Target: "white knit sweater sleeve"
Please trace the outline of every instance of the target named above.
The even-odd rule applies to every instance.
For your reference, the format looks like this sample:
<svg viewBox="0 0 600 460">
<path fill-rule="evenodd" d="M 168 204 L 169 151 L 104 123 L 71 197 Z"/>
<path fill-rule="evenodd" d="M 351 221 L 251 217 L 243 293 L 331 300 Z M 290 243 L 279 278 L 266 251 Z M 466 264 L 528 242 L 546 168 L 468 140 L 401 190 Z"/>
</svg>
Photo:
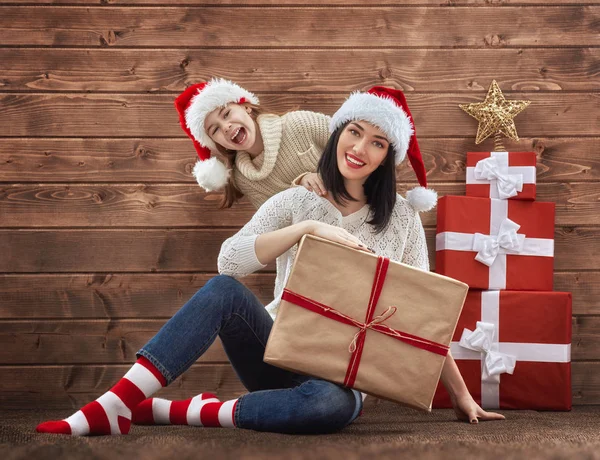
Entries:
<svg viewBox="0 0 600 460">
<path fill-rule="evenodd" d="M 229 238 L 222 244 L 218 259 L 218 273 L 240 278 L 248 275 L 267 266 L 259 261 L 256 255 L 255 246 L 256 238 L 261 234 L 270 232 L 288 226 L 292 223 L 292 219 L 294 204 L 294 198 L 298 189 L 289 189 L 271 197 L 259 208 L 249 222 L 234 235 Z"/>
<path fill-rule="evenodd" d="M 415 211 L 413 218 L 407 229 L 407 236 L 401 260 L 402 263 L 409 265 L 422 270 L 430 271 L 428 251 L 424 229 L 418 212 Z"/>
</svg>

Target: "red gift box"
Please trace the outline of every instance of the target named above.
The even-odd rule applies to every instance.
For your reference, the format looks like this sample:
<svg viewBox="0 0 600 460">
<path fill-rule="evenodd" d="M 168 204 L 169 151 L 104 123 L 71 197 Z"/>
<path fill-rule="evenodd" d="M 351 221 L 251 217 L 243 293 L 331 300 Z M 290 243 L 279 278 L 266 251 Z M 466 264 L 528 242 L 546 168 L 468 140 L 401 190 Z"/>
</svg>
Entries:
<svg viewBox="0 0 600 460">
<path fill-rule="evenodd" d="M 532 152 L 467 152 L 466 184 L 466 196 L 518 200 L 535 200 L 536 194 L 536 154 Z"/>
<path fill-rule="evenodd" d="M 547 410 L 571 410 L 571 293 L 563 292 L 487 291 L 469 291 L 451 345 L 451 352 L 473 398 L 484 408 Z M 432 406 L 438 408 L 451 407 L 449 395 L 439 382 Z"/>
<path fill-rule="evenodd" d="M 533 202 L 454 196 L 445 196 L 440 199 L 437 208 L 436 259 L 436 272 L 467 283 L 471 288 L 497 290 L 528 290 L 551 291 L 553 287 L 554 229 L 555 204 L 550 202 Z"/>
</svg>

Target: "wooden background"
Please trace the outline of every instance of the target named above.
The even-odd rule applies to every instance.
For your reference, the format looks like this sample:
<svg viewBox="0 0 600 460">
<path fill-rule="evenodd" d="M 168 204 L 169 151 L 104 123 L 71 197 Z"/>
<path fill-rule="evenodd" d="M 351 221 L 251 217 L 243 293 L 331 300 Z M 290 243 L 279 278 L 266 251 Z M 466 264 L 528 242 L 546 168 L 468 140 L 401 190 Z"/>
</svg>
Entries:
<svg viewBox="0 0 600 460">
<path fill-rule="evenodd" d="M 198 288 L 214 275 L 219 245 L 253 214 L 247 202 L 225 212 L 216 210 L 218 195 L 202 193 L 190 173 L 196 154 L 178 124 L 172 100 L 189 84 L 222 75 L 257 93 L 265 107 L 281 112 L 296 106 L 332 114 L 350 91 L 381 83 L 403 89 L 414 116 L 431 183 L 442 194 L 465 194 L 465 151 L 492 149 L 491 140 L 475 148 L 476 122 L 460 110 L 457 104 L 482 101 L 493 77 L 509 99 L 531 99 L 532 105 L 516 119 L 521 143 L 507 142 L 509 150 L 534 150 L 538 155 L 538 200 L 557 202 L 556 229 L 555 290 L 573 291 L 573 395 L 575 404 L 600 404 L 600 199 L 599 139 L 600 1 L 415 0 L 402 3 L 382 0 L 366 7 L 343 0 L 246 1 L 179 0 L 171 7 L 163 0 L 44 0 L 34 3 L 0 0 L 0 406 L 76 408 L 103 393 L 135 361 L 135 353 Z M 187 397 L 210 389 L 226 399 L 244 391 L 217 343 L 189 372 L 161 394 L 166 397 Z M 251 276 L 245 281 L 266 302 L 272 297 L 273 270 Z M 424 216 L 432 256 L 436 212 Z M 400 168 L 402 187 L 415 183 L 411 169 Z"/>
</svg>

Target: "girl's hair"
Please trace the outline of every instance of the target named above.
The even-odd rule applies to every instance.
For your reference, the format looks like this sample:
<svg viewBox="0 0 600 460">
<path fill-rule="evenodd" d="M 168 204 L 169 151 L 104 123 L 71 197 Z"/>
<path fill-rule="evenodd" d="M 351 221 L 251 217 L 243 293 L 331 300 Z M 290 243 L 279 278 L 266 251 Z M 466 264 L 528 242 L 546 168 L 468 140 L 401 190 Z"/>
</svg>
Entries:
<svg viewBox="0 0 600 460">
<path fill-rule="evenodd" d="M 229 177 L 226 185 L 224 189 L 224 194 L 219 205 L 221 209 L 229 208 L 244 196 L 242 192 L 236 187 L 233 175 L 233 168 L 235 168 L 235 158 L 238 151 L 226 149 L 220 145 L 215 143 L 217 150 L 225 162 L 226 167 L 232 170 Z M 250 116 L 256 121 L 257 117 L 265 112 L 260 106 L 249 103 L 242 104 L 251 107 L 252 110 Z"/>
<path fill-rule="evenodd" d="M 363 185 L 368 204 L 373 216 L 371 220 L 367 222 L 375 227 L 376 233 L 380 233 L 386 228 L 390 221 L 397 197 L 396 190 L 395 151 L 390 143 L 384 163 L 372 172 Z M 325 187 L 332 195 L 335 202 L 342 205 L 349 201 L 358 201 L 349 194 L 344 185 L 344 179 L 338 168 L 337 159 L 337 149 L 339 138 L 349 122 L 346 122 L 331 135 L 318 164 L 317 170 L 321 177 Z"/>
</svg>

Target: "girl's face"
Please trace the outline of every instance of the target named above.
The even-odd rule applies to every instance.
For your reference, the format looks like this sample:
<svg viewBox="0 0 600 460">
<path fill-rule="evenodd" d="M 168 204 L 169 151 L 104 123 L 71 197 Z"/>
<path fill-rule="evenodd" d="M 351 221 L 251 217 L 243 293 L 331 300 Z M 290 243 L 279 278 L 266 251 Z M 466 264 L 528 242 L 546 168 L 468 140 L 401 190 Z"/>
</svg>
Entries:
<svg viewBox="0 0 600 460">
<path fill-rule="evenodd" d="M 255 142 L 257 126 L 254 119 L 250 116 L 251 108 L 246 106 L 234 103 L 230 103 L 225 106 L 214 110 L 206 118 L 204 124 L 204 129 L 212 140 L 226 149 L 238 151 L 251 149 Z"/>
<path fill-rule="evenodd" d="M 340 136 L 337 147 L 337 157 L 338 169 L 344 178 L 350 180 L 366 180 L 371 173 L 383 163 L 388 153 L 389 141 L 383 132 L 378 128 L 367 122 L 361 120 L 359 121 L 352 121 L 345 126 Z"/>
</svg>

